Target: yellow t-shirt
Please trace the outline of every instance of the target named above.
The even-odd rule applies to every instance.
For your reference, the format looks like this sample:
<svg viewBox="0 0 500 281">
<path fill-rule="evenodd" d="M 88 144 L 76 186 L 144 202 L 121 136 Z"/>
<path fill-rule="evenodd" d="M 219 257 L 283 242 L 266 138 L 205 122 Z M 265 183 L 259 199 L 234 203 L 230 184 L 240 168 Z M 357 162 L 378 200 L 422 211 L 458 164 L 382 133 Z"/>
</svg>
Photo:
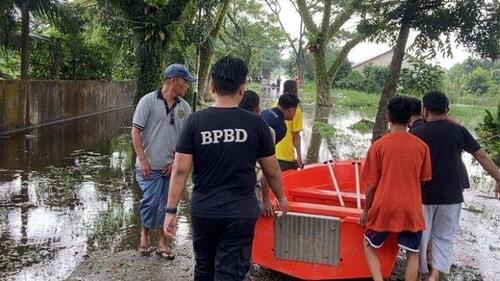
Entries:
<svg viewBox="0 0 500 281">
<path fill-rule="evenodd" d="M 303 113 L 300 107 L 298 106 L 295 114 L 293 120 L 287 121 L 286 120 L 287 130 L 285 137 L 276 145 L 276 155 L 277 159 L 287 161 L 294 161 L 297 159 L 296 154 L 295 147 L 293 143 L 293 133 L 299 132 L 303 130 Z"/>
</svg>

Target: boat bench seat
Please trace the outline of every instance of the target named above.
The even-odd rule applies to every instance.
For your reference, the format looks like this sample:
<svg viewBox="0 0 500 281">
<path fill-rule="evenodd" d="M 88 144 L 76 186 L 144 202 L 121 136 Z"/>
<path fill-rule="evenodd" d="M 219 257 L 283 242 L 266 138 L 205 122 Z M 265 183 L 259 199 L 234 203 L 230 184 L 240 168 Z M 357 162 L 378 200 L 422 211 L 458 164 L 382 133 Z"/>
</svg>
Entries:
<svg viewBox="0 0 500 281">
<path fill-rule="evenodd" d="M 289 210 L 292 212 L 296 212 L 309 214 L 329 216 L 344 218 L 345 217 L 350 217 L 359 218 L 362 212 L 362 209 L 358 209 L 354 208 L 344 207 L 328 205 L 310 203 L 300 202 L 295 202 L 291 201 L 289 204 Z"/>
<path fill-rule="evenodd" d="M 294 197 L 308 198 L 321 199 L 330 201 L 332 200 L 338 202 L 338 196 L 336 191 L 332 190 L 328 190 L 321 188 L 309 187 L 307 188 L 297 188 L 290 191 L 290 194 Z M 341 195 L 344 202 L 356 203 L 357 198 L 356 193 L 352 192 L 340 192 Z M 361 193 L 361 202 L 365 202 L 365 195 Z"/>
</svg>

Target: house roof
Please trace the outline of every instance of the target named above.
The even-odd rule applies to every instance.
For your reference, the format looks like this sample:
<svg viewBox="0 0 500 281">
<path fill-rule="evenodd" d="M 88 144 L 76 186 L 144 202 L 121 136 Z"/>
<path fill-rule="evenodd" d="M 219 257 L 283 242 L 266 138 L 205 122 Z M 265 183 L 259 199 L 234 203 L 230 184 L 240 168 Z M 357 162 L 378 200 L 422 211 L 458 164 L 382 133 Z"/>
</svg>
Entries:
<svg viewBox="0 0 500 281">
<path fill-rule="evenodd" d="M 358 63 L 352 66 L 354 68 L 355 68 L 361 65 L 365 64 L 369 62 L 385 55 L 393 51 L 393 48 L 390 49 L 382 53 L 368 59 Z M 404 58 L 405 58 L 411 55 L 406 52 Z"/>
</svg>

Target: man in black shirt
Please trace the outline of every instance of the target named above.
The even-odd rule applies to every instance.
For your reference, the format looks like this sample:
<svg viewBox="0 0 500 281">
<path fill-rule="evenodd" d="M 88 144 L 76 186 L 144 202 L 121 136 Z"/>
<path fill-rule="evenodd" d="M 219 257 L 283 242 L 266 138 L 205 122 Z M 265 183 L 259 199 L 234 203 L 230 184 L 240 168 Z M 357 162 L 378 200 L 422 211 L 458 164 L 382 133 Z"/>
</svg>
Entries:
<svg viewBox="0 0 500 281">
<path fill-rule="evenodd" d="M 212 91 L 216 93 L 214 106 L 197 112 L 189 116 L 187 123 L 178 140 L 172 174 L 164 228 L 166 235 L 172 237 L 175 233 L 177 207 L 192 165 L 194 169 L 192 177 L 194 185 L 191 200 L 191 218 L 193 229 L 193 242 L 196 260 L 194 280 L 243 280 L 250 267 L 250 261 L 255 225 L 259 212 L 254 189 L 256 183 L 255 166 L 258 160 L 274 194 L 278 199 L 282 212 L 287 213 L 288 204 L 283 192 L 281 173 L 276 159 L 274 145 L 269 128 L 264 120 L 255 114 L 246 111 L 238 107 L 244 93 L 246 76 L 248 69 L 244 61 L 238 58 L 224 57 L 215 63 L 212 69 Z"/>
<path fill-rule="evenodd" d="M 286 135 L 287 131 L 287 126 L 285 120 L 293 120 L 295 113 L 300 102 L 299 98 L 297 96 L 290 94 L 284 94 L 279 97 L 277 106 L 263 111 L 260 114 L 263 119 L 267 122 L 270 127 L 274 129 L 276 136 L 275 143 L 279 143 Z"/>
<path fill-rule="evenodd" d="M 423 140 L 430 148 L 432 163 L 432 180 L 424 183 L 422 190 L 425 217 L 427 229 L 423 232 L 422 237 L 420 256 L 420 273 L 428 273 L 427 249 L 430 241 L 432 245 L 431 264 L 432 268 L 429 280 L 438 280 L 439 272 L 448 273 L 452 263 L 453 249 L 453 238 L 458 228 L 464 187 L 469 189 L 470 185 L 466 169 L 461 157 L 463 151 L 470 152 L 479 163 L 496 181 L 496 193 L 500 192 L 500 172 L 494 163 L 471 135 L 466 128 L 449 119 L 447 114 L 449 110 L 449 103 L 447 97 L 442 92 L 434 91 L 426 94 L 423 98 L 423 116 L 427 121 L 416 128 L 411 128 L 411 132 Z"/>
</svg>

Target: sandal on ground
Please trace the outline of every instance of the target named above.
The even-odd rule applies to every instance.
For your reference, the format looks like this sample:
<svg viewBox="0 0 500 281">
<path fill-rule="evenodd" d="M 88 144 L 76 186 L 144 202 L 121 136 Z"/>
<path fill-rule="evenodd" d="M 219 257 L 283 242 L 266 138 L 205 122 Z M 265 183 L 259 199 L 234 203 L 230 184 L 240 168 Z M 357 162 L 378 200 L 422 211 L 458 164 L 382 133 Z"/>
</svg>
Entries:
<svg viewBox="0 0 500 281">
<path fill-rule="evenodd" d="M 169 250 L 162 251 L 158 250 L 157 249 L 156 254 L 162 258 L 169 260 L 173 260 L 175 258 L 175 254 L 171 253 L 173 252 Z"/>
<path fill-rule="evenodd" d="M 150 246 L 149 247 L 141 246 L 140 246 L 138 251 L 141 256 L 149 256 L 154 250 L 155 252 L 155 248 Z"/>
</svg>

